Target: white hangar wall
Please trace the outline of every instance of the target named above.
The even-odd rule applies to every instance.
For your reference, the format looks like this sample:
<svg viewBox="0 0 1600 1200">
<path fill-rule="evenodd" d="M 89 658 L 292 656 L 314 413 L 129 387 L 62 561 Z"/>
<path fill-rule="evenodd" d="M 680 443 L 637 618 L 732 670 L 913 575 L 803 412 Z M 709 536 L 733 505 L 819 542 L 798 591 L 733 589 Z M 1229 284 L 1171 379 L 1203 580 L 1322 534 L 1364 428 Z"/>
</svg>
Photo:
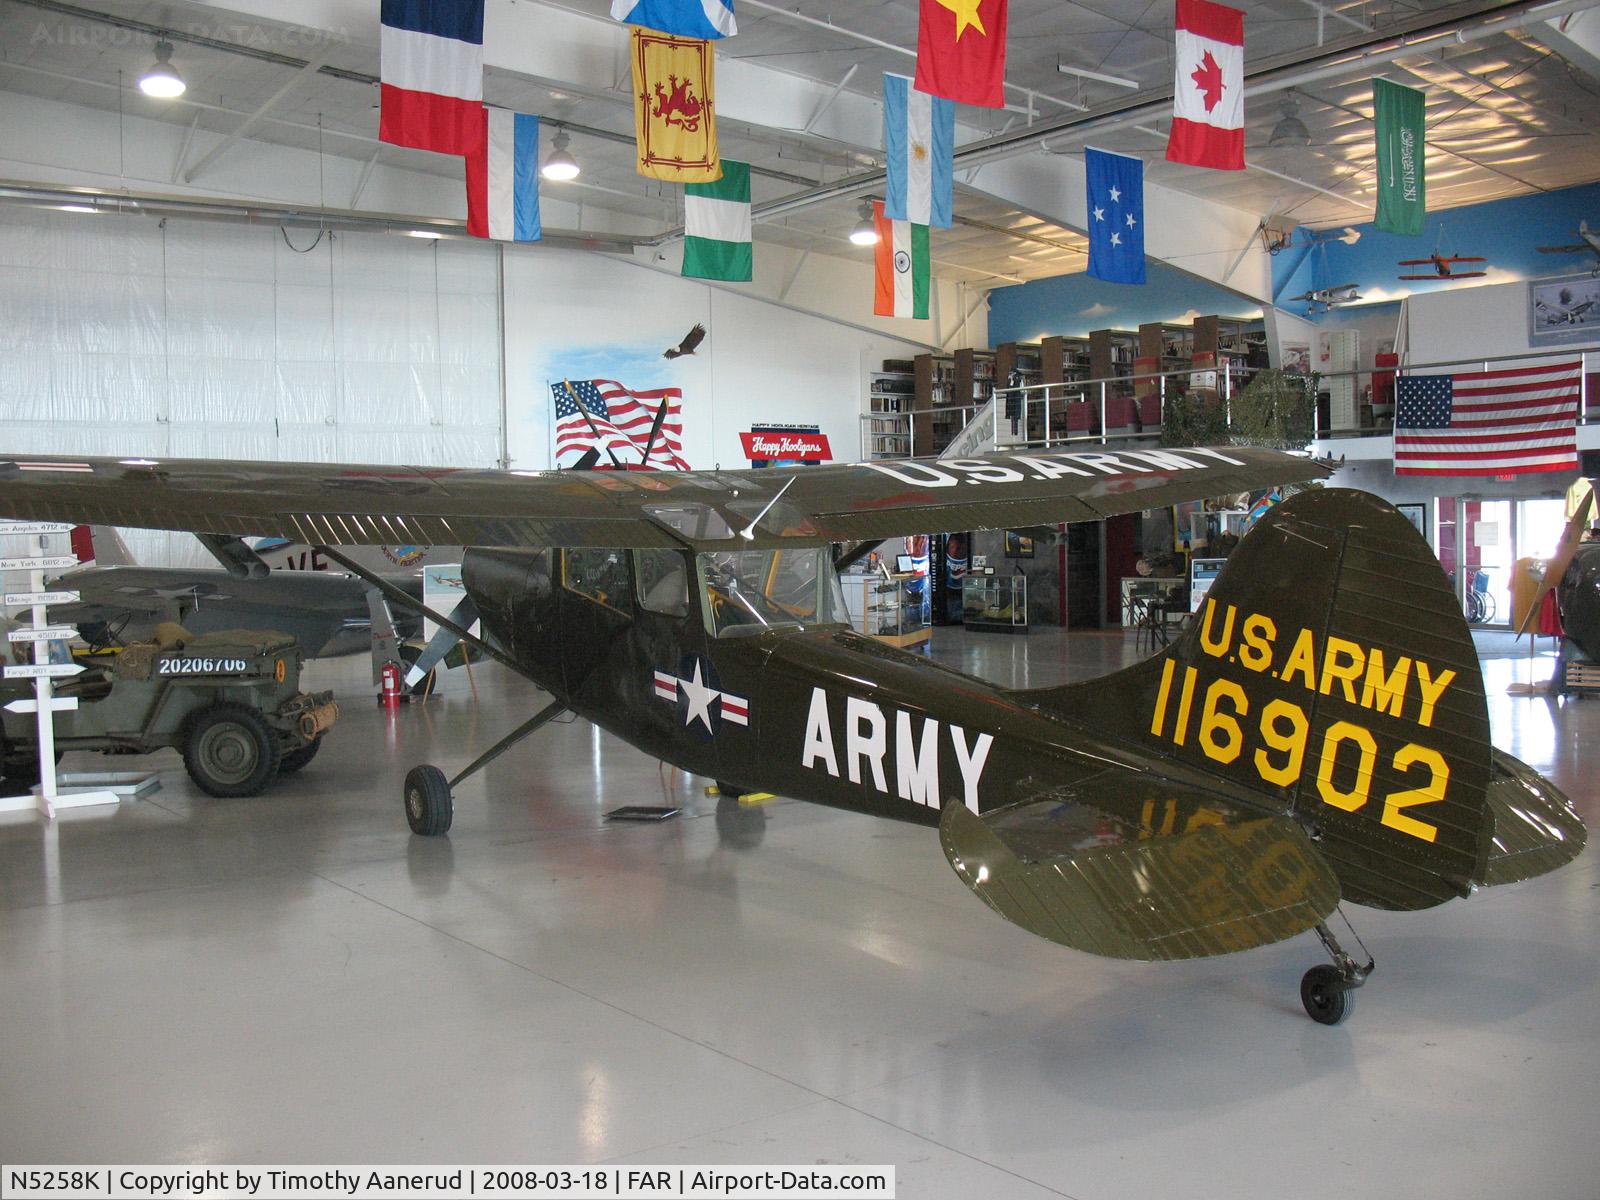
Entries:
<svg viewBox="0 0 1600 1200">
<path fill-rule="evenodd" d="M 510 465 L 521 470 L 554 466 L 552 385 L 592 378 L 610 379 L 636 392 L 676 387 L 682 391 L 682 454 L 693 468 L 748 467 L 738 435 L 756 423 L 815 424 L 829 439 L 835 461 L 856 458 L 867 371 L 879 369 L 884 358 L 911 357 L 924 347 L 620 259 L 575 251 L 545 250 L 534 253 L 507 252 L 505 260 L 507 437 Z M 708 332 L 695 354 L 667 361 L 663 351 L 678 344 L 697 323 Z M 869 269 L 862 273 L 867 290 L 871 284 Z"/>
<path fill-rule="evenodd" d="M 818 425 L 839 460 L 856 457 L 867 373 L 888 357 L 909 357 L 925 347 L 624 258 L 545 247 L 509 247 L 503 255 L 495 245 L 361 233 L 335 235 L 222 222 L 0 207 L 0 452 L 240 458 L 488 467 L 503 457 L 523 470 L 551 467 L 549 374 L 618 379 L 637 389 L 680 386 L 684 394 L 684 455 L 694 467 L 747 465 L 738 435 L 756 422 Z M 793 290 L 795 302 L 870 307 L 871 267 L 814 256 Z M 136 532 L 129 541 L 140 561 L 181 565 L 210 563 L 191 538 Z M 698 322 L 710 332 L 697 354 L 672 363 L 660 357 Z M 985 336 L 980 304 L 961 343 Z M 789 252 L 775 247 L 768 273 L 787 273 Z"/>
</svg>

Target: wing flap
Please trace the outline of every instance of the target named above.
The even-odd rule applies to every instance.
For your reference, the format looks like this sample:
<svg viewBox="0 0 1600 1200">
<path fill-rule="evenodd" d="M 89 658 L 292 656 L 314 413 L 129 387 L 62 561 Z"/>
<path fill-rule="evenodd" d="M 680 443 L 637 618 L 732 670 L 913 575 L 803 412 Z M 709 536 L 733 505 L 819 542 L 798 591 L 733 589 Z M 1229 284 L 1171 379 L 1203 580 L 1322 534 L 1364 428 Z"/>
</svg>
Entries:
<svg viewBox="0 0 1600 1200">
<path fill-rule="evenodd" d="M 1005 919 L 1051 941 L 1102 956 L 1149 961 L 1184 959 L 1232 953 L 1286 939 L 1312 927 L 1332 912 L 1339 900 L 1339 882 L 1292 817 L 1201 808 L 1211 816 L 1176 833 L 1134 829 L 1102 807 L 1043 799 L 1028 801 L 979 817 L 959 805 L 948 806 L 941 821 L 941 842 L 950 863 L 969 888 Z"/>
</svg>

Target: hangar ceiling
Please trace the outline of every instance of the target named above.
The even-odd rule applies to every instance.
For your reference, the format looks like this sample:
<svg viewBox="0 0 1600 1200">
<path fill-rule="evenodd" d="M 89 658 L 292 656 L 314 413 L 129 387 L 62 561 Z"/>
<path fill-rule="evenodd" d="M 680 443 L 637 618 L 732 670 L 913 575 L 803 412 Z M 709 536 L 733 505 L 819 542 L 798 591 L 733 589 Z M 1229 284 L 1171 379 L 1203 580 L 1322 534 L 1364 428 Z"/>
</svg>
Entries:
<svg viewBox="0 0 1600 1200">
<path fill-rule="evenodd" d="M 1365 63 L 1291 90 L 1310 144 L 1269 146 L 1283 92 L 1252 98 L 1247 105 L 1247 171 L 1219 172 L 1167 164 L 1161 156 L 1166 121 L 1157 118 L 1092 134 L 1093 145 L 1144 157 L 1149 181 L 1257 215 L 1279 210 L 1317 228 L 1369 219 L 1373 200 L 1370 77 L 1375 73 L 1428 91 L 1429 208 L 1440 209 L 1600 179 L 1600 80 L 1552 50 L 1530 26 L 1459 44 L 1440 39 L 1378 66 Z M 227 134 L 246 128 L 250 138 L 445 176 L 458 175 L 456 160 L 377 143 L 377 23 L 342 40 L 317 31 L 174 0 L 0 0 L 0 89 Z M 1155 97 L 1171 86 L 1172 5 L 1164 0 L 1011 0 L 1007 110 L 960 109 L 960 119 L 982 137 Z M 882 70 L 910 71 L 913 57 L 875 43 L 914 48 L 917 0 L 740 0 L 740 36 L 719 46 L 719 56 L 743 59 L 871 98 Z M 485 77 L 489 101 L 573 125 L 573 150 L 585 168 L 578 182 L 549 185 L 650 237 L 681 223 L 679 189 L 639 178 L 631 167 L 631 88 L 626 78 L 550 82 L 495 69 Z M 958 225 L 935 245 L 935 273 L 985 286 L 1082 270 L 1086 245 L 1080 234 L 958 187 Z M 1472 20 L 1509 7 L 1501 3 L 1269 1 L 1247 4 L 1247 70 L 1304 57 L 1315 47 L 1385 32 L 1428 17 Z M 876 147 L 724 119 L 720 130 L 725 154 L 753 162 L 757 204 L 871 169 L 880 162 Z M 855 201 L 835 199 L 761 224 L 758 237 L 821 253 L 862 255 L 846 241 L 857 214 Z M 176 101 L 152 101 L 131 85 L 150 62 L 156 33 L 167 31 L 189 91 Z M 540 7 L 603 17 L 610 0 L 519 0 L 532 17 Z M 1067 128 L 1025 153 L 1081 154 L 1085 139 Z M 174 180 L 205 187 L 206 157 L 196 152 L 175 167 Z M 1125 78 L 1133 89 L 1061 72 L 1060 65 Z"/>
</svg>

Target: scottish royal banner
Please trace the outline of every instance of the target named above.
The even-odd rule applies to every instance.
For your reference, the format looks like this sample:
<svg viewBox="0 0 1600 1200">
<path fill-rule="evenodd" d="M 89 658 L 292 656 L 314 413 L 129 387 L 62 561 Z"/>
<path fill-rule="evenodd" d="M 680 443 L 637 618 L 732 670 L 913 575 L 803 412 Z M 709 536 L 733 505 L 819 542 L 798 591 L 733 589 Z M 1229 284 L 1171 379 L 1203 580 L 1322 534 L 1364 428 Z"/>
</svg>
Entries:
<svg viewBox="0 0 1600 1200">
<path fill-rule="evenodd" d="M 1377 195 L 1376 228 L 1391 233 L 1416 236 L 1423 232 L 1425 217 L 1425 149 L 1424 145 L 1425 95 L 1422 91 L 1379 79 L 1373 79 L 1376 135 Z"/>
<path fill-rule="evenodd" d="M 636 111 L 637 171 L 642 175 L 671 182 L 710 183 L 722 177 L 714 117 L 714 76 L 712 43 L 634 27 L 631 32 L 632 66 Z"/>
</svg>

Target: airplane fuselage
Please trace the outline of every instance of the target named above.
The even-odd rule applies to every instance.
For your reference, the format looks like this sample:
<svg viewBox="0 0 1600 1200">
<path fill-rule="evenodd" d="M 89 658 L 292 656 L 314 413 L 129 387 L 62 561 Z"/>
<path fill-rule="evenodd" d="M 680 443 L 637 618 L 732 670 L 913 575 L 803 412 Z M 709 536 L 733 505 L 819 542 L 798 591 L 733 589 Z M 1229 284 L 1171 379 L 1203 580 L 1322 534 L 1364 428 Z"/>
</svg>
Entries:
<svg viewBox="0 0 1600 1200">
<path fill-rule="evenodd" d="M 1015 693 L 863 636 L 840 624 L 760 631 L 733 637 L 714 637 L 695 592 L 682 615 L 649 611 L 632 582 L 615 587 L 603 602 L 563 584 L 562 551 L 467 551 L 462 573 L 491 636 L 567 707 L 646 753 L 698 775 L 754 791 L 765 791 L 893 819 L 936 825 L 946 804 L 961 803 L 975 813 L 1077 785 L 1114 766 L 1161 776 L 1168 795 L 1213 795 L 1216 781 L 1182 763 L 1029 703 L 1027 693 Z M 1238 808 L 1218 794 L 1218 805 Z"/>
</svg>

